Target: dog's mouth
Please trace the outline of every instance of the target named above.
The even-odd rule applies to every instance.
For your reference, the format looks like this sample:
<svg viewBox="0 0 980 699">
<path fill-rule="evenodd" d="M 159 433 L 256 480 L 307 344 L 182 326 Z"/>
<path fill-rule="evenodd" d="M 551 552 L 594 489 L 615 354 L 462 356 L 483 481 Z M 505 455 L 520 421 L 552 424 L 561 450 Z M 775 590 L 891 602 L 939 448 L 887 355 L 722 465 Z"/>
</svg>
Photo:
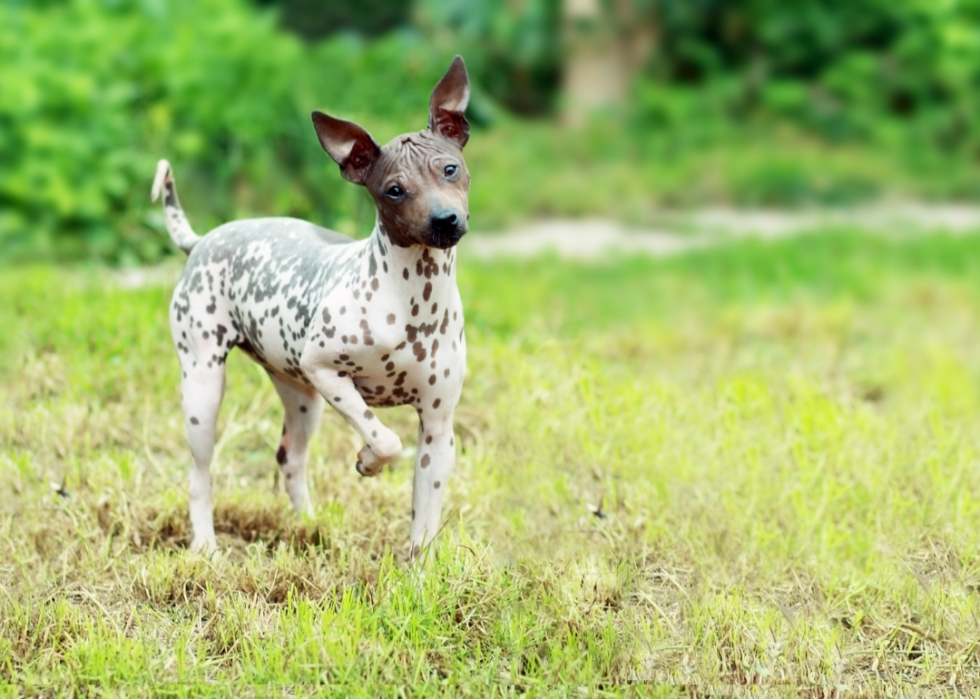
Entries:
<svg viewBox="0 0 980 699">
<path fill-rule="evenodd" d="M 455 246 L 467 232 L 467 227 L 460 226 L 448 231 L 435 231 L 431 230 L 427 231 L 424 240 L 426 246 L 443 250 L 451 248 Z"/>
</svg>

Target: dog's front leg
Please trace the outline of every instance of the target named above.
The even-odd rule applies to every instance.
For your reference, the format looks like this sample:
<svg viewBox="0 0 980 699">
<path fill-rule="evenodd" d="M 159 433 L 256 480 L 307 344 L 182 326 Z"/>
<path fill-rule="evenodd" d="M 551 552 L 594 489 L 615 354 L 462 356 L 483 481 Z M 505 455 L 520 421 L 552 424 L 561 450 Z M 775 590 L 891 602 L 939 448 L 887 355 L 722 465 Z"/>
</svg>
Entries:
<svg viewBox="0 0 980 699">
<path fill-rule="evenodd" d="M 418 447 L 415 462 L 411 532 L 411 554 L 413 559 L 418 556 L 423 546 L 432 541 L 439 531 L 443 499 L 448 485 L 448 481 L 455 464 L 455 440 L 453 432 L 453 414 L 436 417 L 430 416 L 420 423 Z"/>
<path fill-rule="evenodd" d="M 316 358 L 304 355 L 301 361 L 301 367 L 313 385 L 331 406 L 340 413 L 365 441 L 366 446 L 359 451 L 356 469 L 361 476 L 375 476 L 380 472 L 384 465 L 394 460 L 402 451 L 402 446 L 399 436 L 382 424 L 375 414 L 366 404 L 348 375 L 320 362 Z"/>
</svg>

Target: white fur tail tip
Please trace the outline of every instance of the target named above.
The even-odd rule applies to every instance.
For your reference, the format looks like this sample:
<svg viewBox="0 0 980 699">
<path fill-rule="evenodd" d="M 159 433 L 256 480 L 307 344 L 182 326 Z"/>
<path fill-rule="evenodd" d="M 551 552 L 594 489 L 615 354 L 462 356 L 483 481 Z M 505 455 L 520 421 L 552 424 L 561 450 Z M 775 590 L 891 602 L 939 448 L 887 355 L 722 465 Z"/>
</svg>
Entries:
<svg viewBox="0 0 980 699">
<path fill-rule="evenodd" d="M 159 198 L 165 182 L 170 175 L 171 170 L 169 162 L 165 159 L 161 159 L 158 163 L 156 173 L 151 192 L 151 200 L 155 203 Z"/>
<path fill-rule="evenodd" d="M 189 253 L 200 239 L 191 228 L 185 216 L 178 199 L 176 187 L 170 165 L 167 160 L 159 160 L 151 192 L 152 200 L 157 201 L 163 194 L 163 207 L 165 214 L 165 223 L 168 231 L 174 243 L 185 253 Z"/>
</svg>

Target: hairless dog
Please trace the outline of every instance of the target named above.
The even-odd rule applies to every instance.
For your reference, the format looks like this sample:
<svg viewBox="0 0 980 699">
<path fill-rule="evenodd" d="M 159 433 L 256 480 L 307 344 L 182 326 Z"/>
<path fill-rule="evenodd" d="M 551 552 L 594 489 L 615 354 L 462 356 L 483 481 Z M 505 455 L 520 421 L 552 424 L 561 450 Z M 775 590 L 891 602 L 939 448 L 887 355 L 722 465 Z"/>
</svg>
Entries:
<svg viewBox="0 0 980 699">
<path fill-rule="evenodd" d="M 182 404 L 193 463 L 190 475 L 189 500 L 194 550 L 209 552 L 216 549 L 209 470 L 216 434 L 216 422 L 225 387 L 225 362 L 233 348 L 240 348 L 267 371 L 285 407 L 284 427 L 276 456 L 294 510 L 304 513 L 310 509 L 306 472 L 308 446 L 326 402 L 341 414 L 365 442 L 355 466 L 361 476 L 375 476 L 403 451 L 401 441 L 378 417 L 373 408 L 411 404 L 419 416 L 409 555 L 414 559 L 438 531 L 443 498 L 455 460 L 453 421 L 466 367 L 463 309 L 456 283 L 456 244 L 467 231 L 469 175 L 461 153 L 470 133 L 464 114 L 469 98 L 469 82 L 463 61 L 458 55 L 430 96 L 428 129 L 402 135 L 381 148 L 361 126 L 317 112 L 311 114 L 316 135 L 347 181 L 367 187 L 377 206 L 376 224 L 370 237 L 359 241 L 294 218 L 262 218 L 229 222 L 200 237 L 193 232 L 179 204 L 170 165 L 161 159 L 153 186 L 154 201 L 162 192 L 168 232 L 188 259 L 170 303 L 170 325 L 182 372 Z"/>
</svg>

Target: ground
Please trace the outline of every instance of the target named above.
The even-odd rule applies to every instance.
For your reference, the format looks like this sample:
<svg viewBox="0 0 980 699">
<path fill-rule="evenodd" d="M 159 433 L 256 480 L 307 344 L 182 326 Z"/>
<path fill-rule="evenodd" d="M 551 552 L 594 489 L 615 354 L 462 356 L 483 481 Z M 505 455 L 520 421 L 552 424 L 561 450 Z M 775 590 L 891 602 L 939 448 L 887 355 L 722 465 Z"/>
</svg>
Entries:
<svg viewBox="0 0 980 699">
<path fill-rule="evenodd" d="M 980 351 L 980 238 L 973 235 L 871 235 L 840 229 L 773 241 L 746 240 L 660 259 L 620 257 L 589 265 L 546 258 L 460 261 L 460 286 L 467 310 L 470 369 L 456 426 L 461 455 L 449 492 L 446 527 L 423 567 L 405 564 L 412 474 L 408 457 L 376 479 L 362 479 L 352 469 L 359 440 L 335 415 L 326 415 L 312 451 L 313 519 L 294 520 L 276 476 L 275 452 L 282 412 L 268 379 L 243 356 L 232 356 L 214 476 L 221 556 L 211 561 L 189 553 L 186 483 L 189 460 L 179 408 L 178 368 L 166 325 L 167 283 L 127 288 L 99 269 L 8 269 L 0 279 L 0 540 L 0 681 L 54 694 L 417 696 L 600 696 L 747 692 L 978 693 L 980 602 Z M 414 443 L 414 416 L 401 408 L 382 413 L 408 446 Z"/>
</svg>

